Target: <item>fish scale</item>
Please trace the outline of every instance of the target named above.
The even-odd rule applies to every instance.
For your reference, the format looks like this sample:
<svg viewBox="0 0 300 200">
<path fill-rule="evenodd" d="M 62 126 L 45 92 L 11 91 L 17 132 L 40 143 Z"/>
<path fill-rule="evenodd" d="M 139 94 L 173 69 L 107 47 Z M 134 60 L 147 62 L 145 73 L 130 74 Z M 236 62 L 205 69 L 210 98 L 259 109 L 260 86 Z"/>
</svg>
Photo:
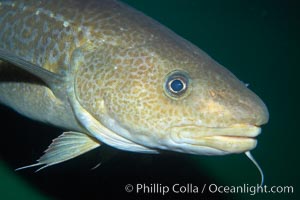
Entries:
<svg viewBox="0 0 300 200">
<path fill-rule="evenodd" d="M 0 13 L 1 17 L 0 26 L 5 28 L 0 33 L 1 48 L 3 48 L 13 52 L 17 55 L 23 57 L 36 64 L 54 72 L 57 72 L 63 70 L 57 66 L 67 68 L 67 66 L 70 61 L 70 52 L 75 49 L 79 42 L 78 43 L 80 33 L 71 30 L 71 28 L 63 26 L 64 20 L 62 16 L 51 11 L 53 9 L 58 9 L 54 7 L 47 8 L 47 3 L 44 2 L 39 4 L 35 1 L 27 1 L 23 3 L 19 1 L 12 1 L 10 2 L 4 2 L 0 7 Z M 65 42 L 57 43 L 58 39 Z"/>
</svg>

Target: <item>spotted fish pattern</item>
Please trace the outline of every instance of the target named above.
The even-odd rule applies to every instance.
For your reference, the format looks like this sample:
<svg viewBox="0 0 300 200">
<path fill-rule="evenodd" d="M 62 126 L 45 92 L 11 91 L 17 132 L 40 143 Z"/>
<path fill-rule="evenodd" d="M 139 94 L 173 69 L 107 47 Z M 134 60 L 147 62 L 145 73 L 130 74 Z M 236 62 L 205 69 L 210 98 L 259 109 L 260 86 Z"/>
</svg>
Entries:
<svg viewBox="0 0 300 200">
<path fill-rule="evenodd" d="M 230 72 L 200 49 L 149 17 L 123 3 L 112 0 L 39 0 L 41 1 L 29 0 L 24 1 L 2 0 L 0 4 L 0 52 L 6 61 L 10 58 L 19 58 L 34 66 L 25 71 L 12 63 L 0 61 L 0 101 L 30 118 L 60 126 L 66 129 L 83 133 L 93 138 L 84 141 L 93 143 L 88 147 L 94 147 L 93 142 L 103 142 L 123 150 L 156 152 L 160 150 L 169 150 L 194 154 L 217 155 L 246 152 L 256 147 L 255 138 L 260 132 L 259 126 L 268 121 L 268 112 L 264 103 Z M 60 84 L 53 84 L 39 76 L 46 71 L 54 76 L 64 77 Z M 64 138 L 72 138 L 83 139 L 81 134 L 70 132 L 57 140 L 51 147 L 56 148 Z M 175 79 L 179 84 L 180 92 L 173 91 L 172 83 Z"/>
</svg>

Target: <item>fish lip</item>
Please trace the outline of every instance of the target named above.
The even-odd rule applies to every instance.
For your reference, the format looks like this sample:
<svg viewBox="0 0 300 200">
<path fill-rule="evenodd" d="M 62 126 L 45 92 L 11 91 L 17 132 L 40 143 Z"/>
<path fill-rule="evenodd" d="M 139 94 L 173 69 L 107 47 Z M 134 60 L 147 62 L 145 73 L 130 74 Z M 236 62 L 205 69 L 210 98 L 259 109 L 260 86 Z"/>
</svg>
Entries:
<svg viewBox="0 0 300 200">
<path fill-rule="evenodd" d="M 241 138 L 239 139 L 248 138 L 254 138 L 258 136 L 261 132 L 261 127 L 257 125 L 247 124 L 234 124 L 230 126 L 224 127 L 210 127 L 202 126 L 191 124 L 184 124 L 186 125 L 182 125 L 172 126 L 169 130 L 171 133 L 181 137 L 183 137 L 200 138 L 214 136 L 221 136 L 230 138 Z"/>
<path fill-rule="evenodd" d="M 175 126 L 170 129 L 170 138 L 177 147 L 182 145 L 187 146 L 192 146 L 197 149 L 197 147 L 201 149 L 201 147 L 207 147 L 224 152 L 231 153 L 238 153 L 245 152 L 251 150 L 256 147 L 257 143 L 256 137 L 261 133 L 261 128 L 255 125 L 245 124 L 236 124 L 226 127 L 204 127 L 196 125 L 187 125 Z M 198 154 L 202 154 L 200 149 Z"/>
</svg>

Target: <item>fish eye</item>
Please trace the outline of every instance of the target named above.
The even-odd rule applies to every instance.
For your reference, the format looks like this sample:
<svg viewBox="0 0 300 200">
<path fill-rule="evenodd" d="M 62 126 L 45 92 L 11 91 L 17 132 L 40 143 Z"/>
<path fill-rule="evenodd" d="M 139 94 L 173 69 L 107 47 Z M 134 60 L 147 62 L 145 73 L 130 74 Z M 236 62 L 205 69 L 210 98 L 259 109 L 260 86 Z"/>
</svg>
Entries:
<svg viewBox="0 0 300 200">
<path fill-rule="evenodd" d="M 177 71 L 177 70 L 168 74 L 166 77 L 164 88 L 167 95 L 173 98 L 177 98 L 185 96 L 189 88 L 189 81 L 190 79 L 187 73 L 182 71 Z"/>
</svg>

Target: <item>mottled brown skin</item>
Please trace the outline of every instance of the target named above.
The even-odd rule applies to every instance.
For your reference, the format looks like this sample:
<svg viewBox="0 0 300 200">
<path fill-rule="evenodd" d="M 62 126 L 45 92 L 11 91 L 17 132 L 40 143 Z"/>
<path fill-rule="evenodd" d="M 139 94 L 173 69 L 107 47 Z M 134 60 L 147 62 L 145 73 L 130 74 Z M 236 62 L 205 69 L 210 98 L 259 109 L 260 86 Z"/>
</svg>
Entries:
<svg viewBox="0 0 300 200">
<path fill-rule="evenodd" d="M 268 112 L 263 102 L 241 82 L 236 77 L 201 50 L 143 14 L 119 2 L 106 0 L 88 0 L 84 1 L 74 0 L 64 0 L 30 1 L 11 1 L 11 3 L 0 3 L 0 47 L 35 64 L 55 73 L 74 77 L 74 84 L 76 96 L 81 105 L 96 119 L 106 127 L 120 135 L 118 127 L 110 127 L 108 119 L 112 119 L 121 127 L 127 130 L 131 134 L 124 137 L 140 145 L 152 148 L 175 150 L 169 148 L 165 141 L 170 139 L 171 127 L 194 126 L 201 127 L 220 128 L 220 134 L 223 128 L 231 127 L 237 124 L 260 126 L 268 121 Z M 31 76 L 23 82 L 18 79 L 14 81 L 5 79 L 7 73 L 11 73 L 12 68 L 7 68 L 0 62 L 0 101 L 12 107 L 26 116 L 73 130 L 83 130 L 75 118 L 69 102 L 56 96 L 43 82 L 32 82 Z M 182 71 L 188 74 L 190 78 L 190 84 L 186 94 L 179 98 L 170 97 L 164 87 L 168 75 L 175 70 Z M 245 146 L 240 142 L 241 148 L 231 149 L 218 144 L 212 147 L 228 152 L 242 152 L 255 147 L 255 140 Z M 75 62 L 78 56 L 73 54 L 75 50 L 80 52 L 81 62 Z M 199 134 L 196 130 L 192 135 Z M 23 72 L 17 74 L 23 77 Z M 206 146 L 204 141 L 201 145 Z"/>
</svg>

